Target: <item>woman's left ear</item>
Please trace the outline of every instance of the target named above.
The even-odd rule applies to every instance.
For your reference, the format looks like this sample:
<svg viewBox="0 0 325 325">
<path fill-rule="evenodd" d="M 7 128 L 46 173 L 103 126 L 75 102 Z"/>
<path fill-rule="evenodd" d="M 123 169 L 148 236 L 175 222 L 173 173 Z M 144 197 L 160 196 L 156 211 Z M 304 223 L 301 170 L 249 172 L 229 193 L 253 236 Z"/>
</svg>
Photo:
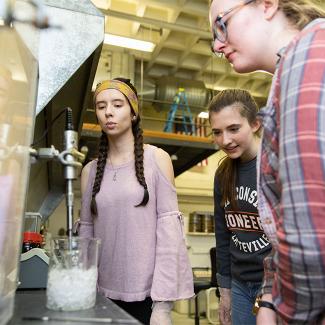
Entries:
<svg viewBox="0 0 325 325">
<path fill-rule="evenodd" d="M 262 125 L 261 121 L 258 117 L 252 124 L 251 126 L 252 128 L 253 133 L 256 133 L 259 129 L 260 131 L 260 129 Z"/>
<path fill-rule="evenodd" d="M 262 2 L 264 9 L 264 13 L 265 19 L 270 20 L 274 17 L 277 12 L 279 8 L 279 0 L 263 0 Z"/>
</svg>

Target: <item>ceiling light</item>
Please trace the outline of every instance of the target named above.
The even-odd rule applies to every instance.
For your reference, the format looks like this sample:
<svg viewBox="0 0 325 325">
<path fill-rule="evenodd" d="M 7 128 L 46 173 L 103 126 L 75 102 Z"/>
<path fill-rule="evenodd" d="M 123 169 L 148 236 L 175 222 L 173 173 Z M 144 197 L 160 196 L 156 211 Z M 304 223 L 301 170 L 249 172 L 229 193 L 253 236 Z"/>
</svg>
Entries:
<svg viewBox="0 0 325 325">
<path fill-rule="evenodd" d="M 209 117 L 209 113 L 205 111 L 203 111 L 199 113 L 198 116 L 199 118 L 203 118 L 208 119 Z"/>
<path fill-rule="evenodd" d="M 154 50 L 155 44 L 151 42 L 133 39 L 131 38 L 119 36 L 111 34 L 105 34 L 104 44 L 105 43 L 106 44 L 123 47 L 147 52 L 151 52 Z"/>
</svg>

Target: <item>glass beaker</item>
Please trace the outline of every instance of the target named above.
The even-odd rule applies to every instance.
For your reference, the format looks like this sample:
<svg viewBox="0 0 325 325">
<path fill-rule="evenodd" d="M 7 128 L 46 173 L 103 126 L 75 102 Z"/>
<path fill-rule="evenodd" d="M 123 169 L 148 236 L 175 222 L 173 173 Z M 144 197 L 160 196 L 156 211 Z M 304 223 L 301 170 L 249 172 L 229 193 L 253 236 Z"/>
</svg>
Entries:
<svg viewBox="0 0 325 325">
<path fill-rule="evenodd" d="M 100 240 L 95 238 L 82 238 L 78 237 L 66 238 L 52 238 L 47 288 L 47 308 L 55 310 L 69 311 L 87 309 L 93 307 L 96 301 L 96 292 L 98 269 L 97 271 L 98 252 Z"/>
</svg>

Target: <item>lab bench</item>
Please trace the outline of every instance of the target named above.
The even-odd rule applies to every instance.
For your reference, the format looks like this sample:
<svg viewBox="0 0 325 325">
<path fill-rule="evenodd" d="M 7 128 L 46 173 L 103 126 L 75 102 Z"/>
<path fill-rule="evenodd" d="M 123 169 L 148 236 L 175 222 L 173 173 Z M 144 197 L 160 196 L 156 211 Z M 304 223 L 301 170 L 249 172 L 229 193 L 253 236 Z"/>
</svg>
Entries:
<svg viewBox="0 0 325 325">
<path fill-rule="evenodd" d="M 96 305 L 92 308 L 84 310 L 64 312 L 65 311 L 54 311 L 46 308 L 46 290 L 24 290 L 16 292 L 14 315 L 7 325 L 40 325 L 44 324 L 55 325 L 71 325 L 80 324 L 84 325 L 113 324 L 141 324 L 141 323 L 128 314 L 110 300 L 99 294 L 97 294 L 96 301 Z"/>
</svg>

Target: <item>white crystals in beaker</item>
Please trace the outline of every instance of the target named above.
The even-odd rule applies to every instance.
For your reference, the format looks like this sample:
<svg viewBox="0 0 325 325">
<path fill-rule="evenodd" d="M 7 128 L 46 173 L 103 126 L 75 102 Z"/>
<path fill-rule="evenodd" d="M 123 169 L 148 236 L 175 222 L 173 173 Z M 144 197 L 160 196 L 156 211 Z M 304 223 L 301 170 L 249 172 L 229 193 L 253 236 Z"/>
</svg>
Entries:
<svg viewBox="0 0 325 325">
<path fill-rule="evenodd" d="M 60 268 L 53 268 L 49 270 L 47 289 L 47 308 L 54 310 L 70 311 L 90 308 L 94 306 L 96 297 L 97 267 L 92 267 L 87 270 L 83 270 L 77 267 L 68 269 Z"/>
</svg>

